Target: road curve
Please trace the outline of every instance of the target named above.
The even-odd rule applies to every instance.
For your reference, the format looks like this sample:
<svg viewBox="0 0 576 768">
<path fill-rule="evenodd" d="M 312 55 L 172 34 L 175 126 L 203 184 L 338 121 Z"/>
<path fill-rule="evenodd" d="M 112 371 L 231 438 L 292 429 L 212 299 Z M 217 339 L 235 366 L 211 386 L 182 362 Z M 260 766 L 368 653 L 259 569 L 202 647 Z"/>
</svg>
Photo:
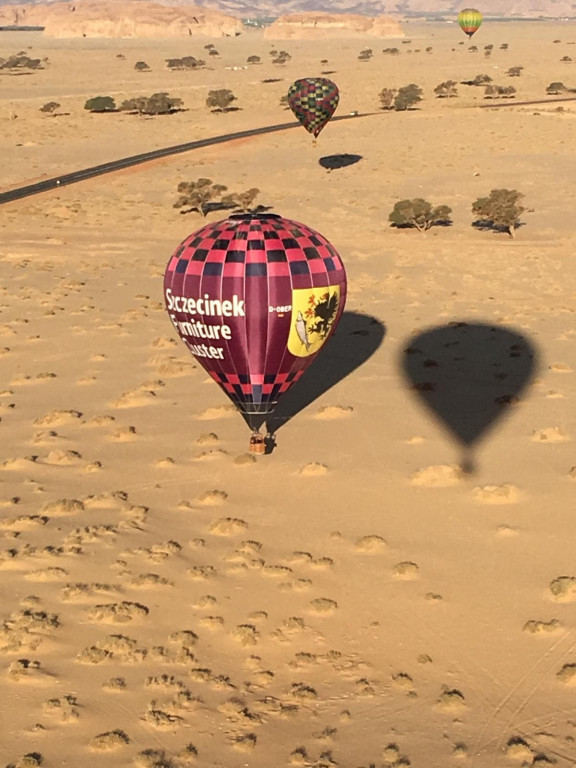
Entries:
<svg viewBox="0 0 576 768">
<path fill-rule="evenodd" d="M 4 192 L 0 194 L 0 204 L 11 202 L 36 194 L 57 189 L 97 176 L 138 165 L 152 160 L 182 153 L 201 148 L 244 138 L 291 129 L 301 125 L 297 122 L 291 122 L 231 133 L 159 149 L 113 161 L 70 173 Z M 373 113 L 351 114 L 332 118 L 332 122 L 379 114 Z"/>
</svg>

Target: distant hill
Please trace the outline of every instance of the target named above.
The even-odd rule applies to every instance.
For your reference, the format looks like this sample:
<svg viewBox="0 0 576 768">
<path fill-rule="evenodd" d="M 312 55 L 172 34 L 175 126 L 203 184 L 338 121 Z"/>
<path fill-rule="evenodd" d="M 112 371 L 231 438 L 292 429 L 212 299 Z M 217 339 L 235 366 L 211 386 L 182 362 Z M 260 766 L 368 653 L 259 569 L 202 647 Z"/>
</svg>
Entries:
<svg viewBox="0 0 576 768">
<path fill-rule="evenodd" d="M 185 7 L 190 6 L 200 7 L 207 11 L 219 11 L 237 18 L 247 18 L 261 16 L 276 18 L 283 15 L 304 12 L 349 13 L 365 15 L 373 17 L 389 14 L 404 16 L 416 16 L 437 15 L 454 16 L 464 7 L 476 7 L 486 16 L 499 17 L 542 18 L 576 18 L 576 0 L 469 0 L 384 0 L 156 0 L 164 5 Z M 0 8 L 18 5 L 36 5 L 35 0 L 0 0 Z M 91 0 L 76 0 L 68 4 L 79 7 Z M 107 4 L 111 7 L 124 2 L 124 0 L 107 0 Z M 49 4 L 51 0 L 43 0 L 42 5 Z M 148 0 L 133 0 L 137 2 L 145 2 Z"/>
<path fill-rule="evenodd" d="M 235 16 L 247 17 L 261 15 L 277 16 L 308 11 L 361 14 L 375 17 L 384 14 L 414 15 L 441 14 L 454 16 L 464 7 L 476 7 L 487 16 L 501 17 L 550 18 L 576 18 L 576 0 L 376 0 L 195 0 L 195 4 L 207 8 L 218 9 Z"/>
</svg>

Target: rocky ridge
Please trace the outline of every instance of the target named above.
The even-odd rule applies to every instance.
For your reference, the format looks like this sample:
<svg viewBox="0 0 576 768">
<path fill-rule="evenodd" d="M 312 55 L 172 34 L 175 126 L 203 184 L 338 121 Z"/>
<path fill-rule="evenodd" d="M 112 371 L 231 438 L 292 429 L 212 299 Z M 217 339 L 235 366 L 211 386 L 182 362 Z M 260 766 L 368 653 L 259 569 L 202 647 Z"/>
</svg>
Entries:
<svg viewBox="0 0 576 768">
<path fill-rule="evenodd" d="M 404 36 L 400 23 L 395 19 L 385 16 L 372 17 L 356 14 L 336 14 L 309 12 L 281 16 L 271 25 L 264 30 L 264 39 L 321 39 L 354 36 L 358 35 L 379 37 L 383 38 Z"/>
<path fill-rule="evenodd" d="M 123 38 L 175 38 L 201 35 L 211 37 L 233 36 L 242 32 L 243 26 L 240 20 L 217 10 L 209 10 L 196 6 L 169 6 L 143 0 L 116 0 L 112 3 L 101 0 L 82 0 L 76 3 L 59 2 L 11 5 L 0 5 L 0 26 L 25 25 L 45 27 L 44 35 L 55 38 L 96 37 Z"/>
</svg>

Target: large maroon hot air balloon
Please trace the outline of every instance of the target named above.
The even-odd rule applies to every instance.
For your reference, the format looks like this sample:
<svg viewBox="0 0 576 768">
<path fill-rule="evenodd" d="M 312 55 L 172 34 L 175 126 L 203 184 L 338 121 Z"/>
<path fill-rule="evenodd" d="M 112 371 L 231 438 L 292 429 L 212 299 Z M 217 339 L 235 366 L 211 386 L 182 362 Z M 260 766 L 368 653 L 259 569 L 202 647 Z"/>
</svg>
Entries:
<svg viewBox="0 0 576 768">
<path fill-rule="evenodd" d="M 164 288 L 166 307 L 177 332 L 188 348 L 238 408 L 252 429 L 251 450 L 262 453 L 263 443 L 258 431 L 267 414 L 272 413 L 280 397 L 301 377 L 332 333 L 343 311 L 346 297 L 346 277 L 344 267 L 334 247 L 319 233 L 304 225 L 273 214 L 239 214 L 206 226 L 186 238 L 171 257 L 165 273 Z"/>
</svg>

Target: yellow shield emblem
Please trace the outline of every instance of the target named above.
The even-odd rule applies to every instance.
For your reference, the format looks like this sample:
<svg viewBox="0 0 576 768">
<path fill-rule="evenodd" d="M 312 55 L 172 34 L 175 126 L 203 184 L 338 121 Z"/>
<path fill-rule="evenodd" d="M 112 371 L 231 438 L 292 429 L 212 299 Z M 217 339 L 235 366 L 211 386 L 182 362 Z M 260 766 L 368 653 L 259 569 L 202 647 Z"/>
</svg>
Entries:
<svg viewBox="0 0 576 768">
<path fill-rule="evenodd" d="M 306 357 L 314 354 L 319 350 L 330 335 L 340 304 L 340 286 L 328 286 L 315 288 L 296 289 L 292 290 L 292 311 L 290 332 L 288 340 L 288 352 L 297 357 Z"/>
</svg>

